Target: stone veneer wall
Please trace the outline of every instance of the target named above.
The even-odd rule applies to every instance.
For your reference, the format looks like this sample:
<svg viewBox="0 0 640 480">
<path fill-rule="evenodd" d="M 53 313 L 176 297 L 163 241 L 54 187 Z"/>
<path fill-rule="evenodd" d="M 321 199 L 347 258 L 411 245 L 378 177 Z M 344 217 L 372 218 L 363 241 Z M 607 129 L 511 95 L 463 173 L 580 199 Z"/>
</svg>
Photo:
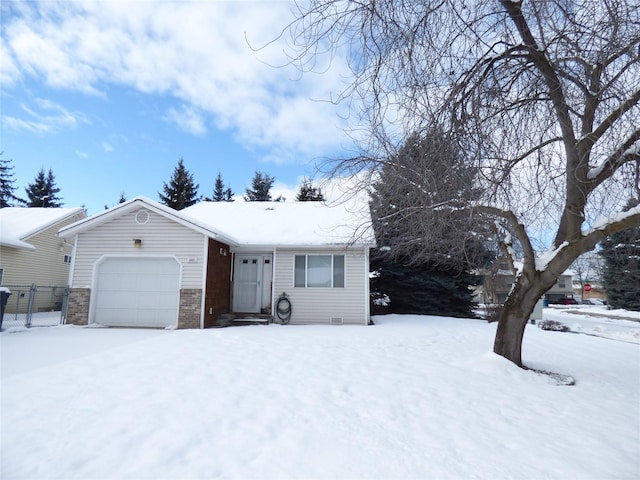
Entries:
<svg viewBox="0 0 640 480">
<path fill-rule="evenodd" d="M 180 296 L 178 326 L 179 329 L 200 328 L 200 323 L 202 295 L 202 289 L 180 289 Z"/>
<path fill-rule="evenodd" d="M 89 288 L 70 288 L 69 292 L 66 317 L 66 324 L 81 325 L 88 325 L 90 295 L 91 291 Z"/>
</svg>

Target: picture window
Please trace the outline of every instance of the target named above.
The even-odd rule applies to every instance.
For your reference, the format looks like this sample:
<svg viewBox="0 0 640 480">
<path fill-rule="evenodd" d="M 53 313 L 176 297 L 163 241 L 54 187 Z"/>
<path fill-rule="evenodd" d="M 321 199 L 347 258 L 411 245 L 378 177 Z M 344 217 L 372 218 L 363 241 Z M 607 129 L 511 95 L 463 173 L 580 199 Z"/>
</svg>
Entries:
<svg viewBox="0 0 640 480">
<path fill-rule="evenodd" d="M 344 288 L 345 284 L 345 255 L 296 255 L 294 261 L 294 287 L 320 288 Z"/>
</svg>

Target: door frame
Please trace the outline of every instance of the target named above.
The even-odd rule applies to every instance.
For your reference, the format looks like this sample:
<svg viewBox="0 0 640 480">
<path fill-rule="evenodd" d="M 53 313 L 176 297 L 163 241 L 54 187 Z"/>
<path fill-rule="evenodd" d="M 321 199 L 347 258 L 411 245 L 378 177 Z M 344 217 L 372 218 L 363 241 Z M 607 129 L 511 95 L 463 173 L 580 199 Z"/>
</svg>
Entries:
<svg viewBox="0 0 640 480">
<path fill-rule="evenodd" d="M 235 253 L 233 258 L 232 297 L 232 312 L 241 313 L 250 313 L 261 314 L 265 304 L 265 299 L 267 305 L 271 305 L 271 286 L 273 274 L 273 253 Z M 256 273 L 256 302 L 253 308 L 249 310 L 245 309 L 238 309 L 237 306 L 238 291 L 239 285 L 236 279 L 237 269 L 243 259 L 256 260 L 258 267 Z M 270 268 L 265 269 L 265 263 L 270 263 Z M 267 273 L 269 278 L 264 278 Z M 269 285 L 268 290 L 265 285 Z"/>
</svg>

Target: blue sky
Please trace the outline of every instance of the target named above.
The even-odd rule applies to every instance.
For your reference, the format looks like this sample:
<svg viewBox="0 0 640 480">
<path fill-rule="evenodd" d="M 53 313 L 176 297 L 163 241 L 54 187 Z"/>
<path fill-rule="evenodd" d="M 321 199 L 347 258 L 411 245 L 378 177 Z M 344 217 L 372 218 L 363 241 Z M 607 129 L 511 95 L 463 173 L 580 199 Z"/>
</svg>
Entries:
<svg viewBox="0 0 640 480">
<path fill-rule="evenodd" d="M 324 74 L 302 74 L 287 64 L 281 40 L 256 51 L 249 46 L 261 46 L 276 38 L 292 17 L 289 1 L 183 1 L 32 2 L 3 0 L 0 45 L 1 126 L 0 147 L 3 159 L 12 159 L 19 197 L 41 168 L 53 170 L 65 207 L 85 205 L 91 215 L 116 203 L 122 191 L 129 199 L 140 194 L 156 200 L 181 156 L 200 187 L 200 195 L 211 195 L 217 171 L 236 194 L 243 194 L 257 169 L 277 177 L 274 191 L 291 199 L 303 176 L 316 176 L 314 166 L 326 159 L 351 153 L 354 142 L 345 134 L 347 107 L 326 101 L 345 87 L 346 68 L 336 59 Z"/>
</svg>

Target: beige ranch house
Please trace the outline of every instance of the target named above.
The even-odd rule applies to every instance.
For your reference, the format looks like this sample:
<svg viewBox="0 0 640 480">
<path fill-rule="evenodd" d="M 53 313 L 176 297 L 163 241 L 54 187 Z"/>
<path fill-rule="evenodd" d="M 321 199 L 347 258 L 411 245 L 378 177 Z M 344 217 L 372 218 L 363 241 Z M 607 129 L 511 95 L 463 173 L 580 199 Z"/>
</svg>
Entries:
<svg viewBox="0 0 640 480">
<path fill-rule="evenodd" d="M 23 313 L 27 310 L 27 299 L 30 286 L 35 285 L 42 289 L 47 288 L 50 293 L 35 296 L 34 311 L 57 310 L 61 308 L 63 294 L 68 281 L 73 249 L 73 244 L 57 236 L 59 230 L 86 217 L 84 210 L 80 208 L 5 207 L 0 209 L 0 286 L 10 287 L 13 296 L 7 311 Z M 16 297 L 26 293 L 27 297 L 20 299 Z"/>
<path fill-rule="evenodd" d="M 61 229 L 57 235 L 75 245 L 69 280 L 70 290 L 66 322 L 77 325 L 98 324 L 106 326 L 172 328 L 204 328 L 220 325 L 222 319 L 247 317 L 299 324 L 354 324 L 365 325 L 369 323 L 369 248 L 375 246 L 368 208 L 351 204 L 329 205 L 318 202 L 204 202 L 178 212 L 145 197 L 138 197 Z"/>
</svg>

